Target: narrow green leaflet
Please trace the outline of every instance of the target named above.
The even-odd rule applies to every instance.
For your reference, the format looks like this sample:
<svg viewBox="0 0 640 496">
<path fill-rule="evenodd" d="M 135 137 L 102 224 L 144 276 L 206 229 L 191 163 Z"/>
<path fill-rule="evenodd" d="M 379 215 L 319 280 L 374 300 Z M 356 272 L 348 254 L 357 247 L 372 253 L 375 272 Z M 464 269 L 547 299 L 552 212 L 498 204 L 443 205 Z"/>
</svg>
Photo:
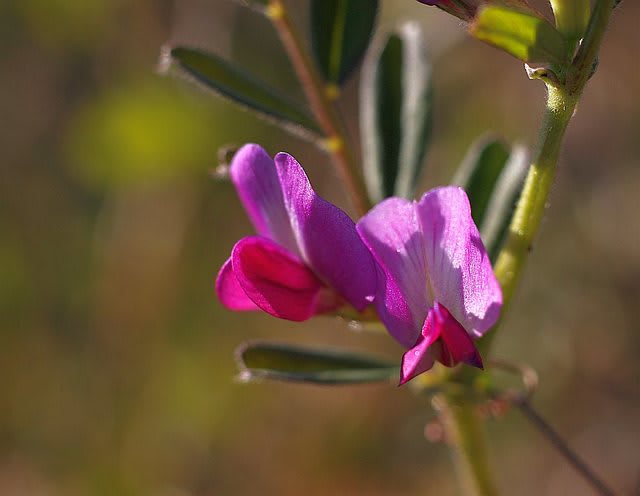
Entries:
<svg viewBox="0 0 640 496">
<path fill-rule="evenodd" d="M 472 145 L 457 172 L 453 182 L 463 187 L 468 194 L 472 210 L 472 216 L 480 230 L 482 238 L 492 261 L 494 262 L 505 235 L 524 183 L 529 157 L 526 149 L 520 145 L 510 148 L 501 140 L 491 137 L 482 137 Z"/>
<path fill-rule="evenodd" d="M 480 137 L 469 149 L 457 172 L 453 182 L 466 190 L 471 206 L 471 215 L 478 228 L 490 258 L 494 262 L 506 233 L 522 189 L 529 162 L 529 155 L 525 147 L 517 145 L 511 148 L 501 140 L 491 137 Z"/>
<path fill-rule="evenodd" d="M 431 67 L 428 61 L 424 39 L 418 23 L 406 23 L 380 41 L 365 62 L 361 76 L 360 107 L 360 120 L 365 181 L 372 201 L 377 202 L 388 196 L 412 197 L 423 165 L 423 160 L 427 150 L 432 126 L 432 100 Z"/>
<path fill-rule="evenodd" d="M 369 45 L 374 28 L 378 10 L 378 0 L 311 0 L 310 23 L 311 32 L 312 50 L 321 72 L 327 81 L 338 85 L 344 82 L 359 64 Z"/>
<path fill-rule="evenodd" d="M 548 63 L 563 64 L 567 62 L 569 56 L 568 45 L 562 34 L 558 31 L 545 19 L 532 14 L 497 6 L 486 6 L 480 10 L 470 28 L 470 33 L 475 37 L 507 52 L 521 60 L 528 63 Z"/>
<path fill-rule="evenodd" d="M 227 98 L 266 117 L 282 123 L 291 131 L 301 134 L 320 134 L 319 128 L 312 117 L 304 109 L 300 109 L 297 105 L 280 95 L 266 84 L 247 72 L 212 54 L 195 49 L 183 47 L 175 47 L 170 50 L 170 58 L 173 65 L 178 67 L 182 72 L 207 88 L 222 96 Z"/>
<path fill-rule="evenodd" d="M 472 144 L 457 172 L 453 182 L 464 188 L 469 197 L 472 208 L 472 217 L 477 226 L 482 226 L 486 211 L 496 183 L 509 158 L 510 151 L 508 146 L 502 140 L 491 137 L 482 137 Z"/>
<path fill-rule="evenodd" d="M 528 151 L 524 146 L 516 145 L 512 149 L 508 160 L 496 183 L 486 211 L 481 231 L 481 235 L 492 262 L 495 263 L 500 249 L 504 240 L 519 197 L 524 186 L 526 174 L 528 169 L 530 157 Z"/>
<path fill-rule="evenodd" d="M 397 380 L 399 376 L 398 366 L 373 357 L 342 350 L 313 349 L 285 344 L 256 342 L 242 344 L 236 351 L 237 362 L 241 372 L 240 378 L 247 381 L 266 379 L 289 382 L 323 384 L 354 384 Z"/>
</svg>

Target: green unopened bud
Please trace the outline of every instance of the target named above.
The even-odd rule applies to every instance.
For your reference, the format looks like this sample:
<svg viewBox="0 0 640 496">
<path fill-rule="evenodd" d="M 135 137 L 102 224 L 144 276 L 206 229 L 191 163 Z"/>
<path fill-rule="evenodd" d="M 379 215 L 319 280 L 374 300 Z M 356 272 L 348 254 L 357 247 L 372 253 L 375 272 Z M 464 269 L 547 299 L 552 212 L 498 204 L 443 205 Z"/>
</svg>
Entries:
<svg viewBox="0 0 640 496">
<path fill-rule="evenodd" d="M 554 13 L 557 28 L 573 46 L 582 38 L 588 24 L 590 15 L 590 4 L 589 0 L 550 0 L 551 5 Z"/>
</svg>

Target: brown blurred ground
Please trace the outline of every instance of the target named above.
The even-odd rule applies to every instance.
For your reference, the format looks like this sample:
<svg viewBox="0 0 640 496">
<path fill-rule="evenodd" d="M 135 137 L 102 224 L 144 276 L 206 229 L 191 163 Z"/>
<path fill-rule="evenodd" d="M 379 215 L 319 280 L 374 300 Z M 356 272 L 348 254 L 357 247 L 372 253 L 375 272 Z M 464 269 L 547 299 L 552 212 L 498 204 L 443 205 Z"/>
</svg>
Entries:
<svg viewBox="0 0 640 496">
<path fill-rule="evenodd" d="M 219 145 L 258 141 L 271 151 L 290 150 L 304 163 L 319 192 L 346 207 L 326 157 L 302 142 L 183 84 L 153 75 L 160 45 L 167 41 L 188 42 L 233 57 L 295 94 L 293 79 L 282 58 L 270 56 L 278 43 L 266 24 L 224 0 L 128 1 L 122 0 L 6 0 L 0 3 L 0 374 L 0 495 L 344 495 L 455 494 L 446 448 L 425 442 L 422 429 L 431 416 L 427 403 L 404 390 L 385 385 L 328 389 L 272 384 L 242 386 L 234 381 L 233 348 L 245 339 L 263 338 L 364 348 L 397 358 L 402 350 L 385 336 L 352 333 L 340 322 L 321 318 L 301 327 L 261 315 L 235 314 L 223 310 L 213 295 L 213 277 L 236 239 L 252 231 L 229 184 L 209 179 Z M 623 495 L 637 492 L 640 479 L 640 364 L 640 109 L 639 4 L 626 0 L 615 16 L 603 49 L 599 71 L 590 84 L 569 132 L 561 169 L 542 234 L 531 258 L 525 281 L 497 347 L 497 355 L 535 366 L 542 379 L 536 405 Z M 543 98 L 542 85 L 527 80 L 520 64 L 465 37 L 457 22 L 410 0 L 386 1 L 382 25 L 390 25 L 402 16 L 423 21 L 434 57 L 437 106 L 436 129 L 423 188 L 446 182 L 472 139 L 489 129 L 525 144 L 534 140 Z M 494 460 L 505 495 L 588 495 L 588 489 L 515 411 L 490 426 Z M 347 116 L 357 116 L 354 80 L 341 101 Z"/>
</svg>

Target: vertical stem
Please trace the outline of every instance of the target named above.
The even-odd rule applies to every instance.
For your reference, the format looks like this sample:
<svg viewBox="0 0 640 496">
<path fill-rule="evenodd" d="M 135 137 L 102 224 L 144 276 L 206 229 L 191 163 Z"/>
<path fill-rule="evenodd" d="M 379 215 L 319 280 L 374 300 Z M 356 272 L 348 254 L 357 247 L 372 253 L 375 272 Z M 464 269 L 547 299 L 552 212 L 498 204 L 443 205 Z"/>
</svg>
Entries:
<svg viewBox="0 0 640 496">
<path fill-rule="evenodd" d="M 278 33 L 304 91 L 313 112 L 319 124 L 326 136 L 326 149 L 332 155 L 334 163 L 359 215 L 364 215 L 371 206 L 366 191 L 364 182 L 348 141 L 346 131 L 331 101 L 321 78 L 314 64 L 309 55 L 305 50 L 300 36 L 293 25 L 285 7 L 281 0 L 270 0 L 266 12 Z"/>
<path fill-rule="evenodd" d="M 533 161 L 530 167 L 518 204 L 510 225 L 507 239 L 495 263 L 495 272 L 502 288 L 504 301 L 502 316 L 506 314 L 541 222 L 558 164 L 558 159 L 566 130 L 586 83 L 591 75 L 596 64 L 598 51 L 614 5 L 614 0 L 597 0 L 584 37 L 576 56 L 566 73 L 566 84 L 555 86 L 549 83 L 546 108 Z M 450 441 L 456 467 L 466 495 L 490 496 L 496 494 L 497 490 L 488 467 L 484 427 L 469 400 L 448 394 L 440 400 L 443 422 Z M 496 329 L 477 343 L 480 350 L 486 356 Z M 468 385 L 472 385 L 477 373 L 465 371 L 457 378 Z"/>
<path fill-rule="evenodd" d="M 437 395 L 433 401 L 434 407 L 438 412 L 445 431 L 446 440 L 450 449 L 459 483 L 465 496 L 494 496 L 498 494 L 497 486 L 494 480 L 487 453 L 487 440 L 485 427 L 478 413 L 474 400 L 466 397 L 461 394 Z"/>
<path fill-rule="evenodd" d="M 559 154 L 567 127 L 586 84 L 591 75 L 596 64 L 599 48 L 614 6 L 614 0 L 597 0 L 581 45 L 571 65 L 567 68 L 566 83 L 560 86 L 547 85 L 548 93 L 546 109 L 533 162 L 530 167 L 518 204 L 511 223 L 506 241 L 495 264 L 495 273 L 502 287 L 504 300 L 501 321 L 506 314 L 524 267 L 534 239 L 539 229 L 551 187 L 557 168 Z M 497 329 L 495 329 L 479 342 L 479 348 L 486 356 Z"/>
<path fill-rule="evenodd" d="M 540 226 L 549 193 L 556 173 L 559 155 L 566 129 L 575 109 L 577 99 L 569 95 L 564 88 L 549 85 L 546 109 L 540 132 L 539 143 L 535 154 L 536 158 L 530 167 L 520 199 L 510 225 L 506 241 L 496 262 L 495 271 L 502 288 L 504 297 L 504 314 L 513 296 L 516 284 L 522 271 L 528 254 L 531 250 L 534 238 Z"/>
<path fill-rule="evenodd" d="M 495 265 L 495 272 L 502 288 L 504 301 L 502 315 L 506 313 L 535 235 L 541 222 L 547 199 L 555 174 L 560 150 L 566 128 L 575 109 L 577 98 L 570 98 L 565 89 L 549 85 L 546 109 L 541 127 L 534 161 L 530 167 L 520 199 L 510 225 L 507 238 Z M 457 471 L 464 488 L 464 494 L 485 496 L 497 494 L 496 485 L 491 476 L 486 448 L 485 429 L 469 401 L 461 401 L 456 397 L 443 397 L 442 401 L 444 414 L 443 421 L 451 447 Z M 479 374 L 475 369 L 465 368 L 458 372 L 458 380 L 470 385 Z M 478 342 L 478 347 L 484 356 L 487 352 L 495 333 L 495 329 Z"/>
</svg>

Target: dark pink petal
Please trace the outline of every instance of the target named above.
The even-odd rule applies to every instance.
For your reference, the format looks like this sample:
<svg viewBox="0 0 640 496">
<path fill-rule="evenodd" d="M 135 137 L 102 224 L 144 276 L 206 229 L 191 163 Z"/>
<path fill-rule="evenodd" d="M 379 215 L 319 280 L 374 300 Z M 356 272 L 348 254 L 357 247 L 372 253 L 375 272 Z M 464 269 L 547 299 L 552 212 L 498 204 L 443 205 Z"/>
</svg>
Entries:
<svg viewBox="0 0 640 496">
<path fill-rule="evenodd" d="M 423 325 L 421 334 L 414 346 L 403 355 L 401 366 L 401 377 L 399 385 L 402 385 L 422 373 L 432 368 L 434 364 L 434 356 L 432 346 L 439 338 L 442 329 L 435 314 L 434 309 L 430 309 Z"/>
<path fill-rule="evenodd" d="M 321 198 L 314 192 L 304 171 L 298 162 L 287 153 L 280 153 L 274 158 L 280 181 L 285 204 L 299 249 L 301 257 L 324 282 L 342 296 L 358 310 L 364 309 L 373 299 L 376 287 L 376 269 L 371 255 L 357 234 L 354 222 L 342 210 Z"/>
<path fill-rule="evenodd" d="M 502 304 L 502 295 L 500 287 L 494 275 L 489 258 L 472 218 L 469 202 L 466 193 L 458 187 L 444 187 L 428 191 L 417 205 L 417 212 L 425 241 L 426 262 L 432 301 L 437 301 L 446 306 L 454 318 L 474 337 L 479 337 L 497 321 Z"/>
<path fill-rule="evenodd" d="M 378 289 L 375 303 L 381 319 L 393 337 L 405 347 L 410 347 L 414 345 L 427 316 L 427 312 L 432 303 L 428 298 L 426 282 L 427 278 L 424 241 L 416 214 L 415 203 L 399 198 L 390 198 L 377 205 L 357 223 L 358 232 L 380 266 L 383 273 L 378 283 Z"/>
<path fill-rule="evenodd" d="M 259 237 L 247 237 L 239 241 L 234 247 L 231 258 L 234 272 L 238 282 L 247 295 L 260 308 L 271 315 L 288 320 L 301 321 L 308 319 L 316 314 L 335 309 L 340 303 L 333 292 L 326 287 L 306 265 L 295 256 L 267 238 Z"/>
<path fill-rule="evenodd" d="M 261 146 L 253 144 L 246 144 L 236 152 L 230 166 L 230 175 L 243 205 L 258 234 L 271 239 L 293 253 L 299 254 L 289 217 L 284 202 L 280 183 L 274 161 Z"/>
<path fill-rule="evenodd" d="M 434 355 L 436 359 L 446 366 L 452 367 L 460 363 L 464 363 L 482 369 L 483 365 L 480 355 L 476 348 L 472 339 L 462 325 L 458 322 L 453 317 L 445 307 L 436 302 L 433 311 L 434 316 L 440 331 L 439 349 L 434 351 Z"/>
<path fill-rule="evenodd" d="M 224 306 L 231 310 L 238 311 L 242 311 L 259 310 L 255 303 L 249 298 L 239 283 L 233 271 L 232 262 L 230 257 L 223 265 L 218 274 L 216 281 L 216 291 L 219 299 Z"/>
<path fill-rule="evenodd" d="M 457 322 L 445 307 L 435 301 L 434 307 L 430 309 L 424 323 L 420 336 L 414 346 L 404 354 L 402 360 L 400 385 L 403 384 L 431 368 L 436 360 L 448 367 L 452 367 L 460 363 L 464 363 L 483 369 L 482 360 L 471 338 L 461 324 Z"/>
</svg>

